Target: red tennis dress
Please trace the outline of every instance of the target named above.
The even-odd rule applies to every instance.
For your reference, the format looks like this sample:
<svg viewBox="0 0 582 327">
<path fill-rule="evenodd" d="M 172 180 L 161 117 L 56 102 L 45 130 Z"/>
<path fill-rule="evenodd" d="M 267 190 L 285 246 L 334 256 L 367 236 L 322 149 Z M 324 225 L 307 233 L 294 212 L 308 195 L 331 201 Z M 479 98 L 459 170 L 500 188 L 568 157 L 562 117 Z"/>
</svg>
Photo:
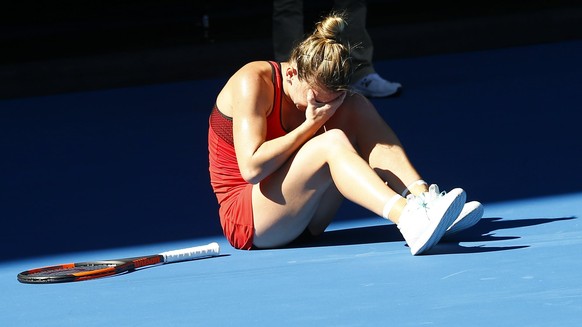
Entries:
<svg viewBox="0 0 582 327">
<path fill-rule="evenodd" d="M 232 118 L 221 113 L 215 104 L 210 115 L 208 137 L 210 183 L 218 200 L 220 221 L 224 235 L 232 246 L 238 249 L 251 250 L 253 243 L 254 229 L 252 203 L 252 185 L 242 178 L 238 165 L 234 147 Z M 274 88 L 274 95 L 273 109 L 267 118 L 267 141 L 286 134 L 281 122 L 281 105 L 282 83 L 281 68 L 279 64 L 274 62 L 269 62 L 272 67 L 272 77 Z"/>
</svg>

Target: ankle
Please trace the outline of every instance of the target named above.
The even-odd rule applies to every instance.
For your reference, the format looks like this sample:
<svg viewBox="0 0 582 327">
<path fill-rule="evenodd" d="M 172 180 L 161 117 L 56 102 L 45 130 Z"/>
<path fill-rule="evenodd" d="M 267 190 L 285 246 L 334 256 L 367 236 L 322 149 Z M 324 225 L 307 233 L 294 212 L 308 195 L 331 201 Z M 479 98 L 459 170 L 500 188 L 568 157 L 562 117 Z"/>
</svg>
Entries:
<svg viewBox="0 0 582 327">
<path fill-rule="evenodd" d="M 391 221 L 396 224 L 399 222 L 399 218 L 403 210 L 406 205 L 406 199 L 401 196 L 397 194 L 390 198 L 389 200 L 385 205 L 383 209 L 382 217 Z"/>
<path fill-rule="evenodd" d="M 393 223 L 398 224 L 400 223 L 400 219 L 402 215 L 402 213 L 407 204 L 407 200 L 405 198 L 401 197 L 400 198 L 395 204 L 390 211 L 388 215 L 389 218 Z"/>
<path fill-rule="evenodd" d="M 401 193 L 402 197 L 406 197 L 409 194 L 418 195 L 424 192 L 428 192 L 428 185 L 424 180 L 420 179 L 408 185 L 404 191 Z"/>
</svg>

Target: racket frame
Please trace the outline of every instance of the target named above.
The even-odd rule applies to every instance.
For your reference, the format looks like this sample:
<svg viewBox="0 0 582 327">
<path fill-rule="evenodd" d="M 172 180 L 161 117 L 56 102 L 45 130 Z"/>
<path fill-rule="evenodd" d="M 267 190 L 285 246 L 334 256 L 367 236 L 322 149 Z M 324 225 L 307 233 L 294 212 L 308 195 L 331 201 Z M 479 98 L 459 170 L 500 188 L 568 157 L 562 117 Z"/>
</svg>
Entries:
<svg viewBox="0 0 582 327">
<path fill-rule="evenodd" d="M 184 261 L 219 255 L 220 251 L 217 242 L 206 245 L 183 249 L 164 252 L 160 254 L 120 259 L 92 261 L 65 264 L 49 266 L 27 270 L 20 273 L 17 276 L 18 281 L 23 283 L 39 284 L 73 282 L 87 280 L 117 275 L 130 272 L 142 267 L 158 265 L 167 263 Z M 103 265 L 108 266 L 100 269 L 84 271 L 80 271 L 62 275 L 37 275 L 40 273 L 47 273 L 70 269 Z"/>
</svg>

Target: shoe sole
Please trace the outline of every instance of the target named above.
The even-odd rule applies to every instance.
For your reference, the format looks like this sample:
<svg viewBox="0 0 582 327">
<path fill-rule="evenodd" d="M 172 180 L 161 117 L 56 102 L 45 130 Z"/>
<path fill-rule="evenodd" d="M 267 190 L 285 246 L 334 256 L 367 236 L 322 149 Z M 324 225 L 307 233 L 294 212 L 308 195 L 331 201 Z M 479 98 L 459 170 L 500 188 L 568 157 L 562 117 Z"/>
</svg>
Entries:
<svg viewBox="0 0 582 327">
<path fill-rule="evenodd" d="M 455 224 L 450 227 L 445 233 L 444 238 L 469 228 L 477 224 L 482 217 L 484 213 L 484 209 L 483 205 L 479 204 L 464 217 Z"/>
<path fill-rule="evenodd" d="M 451 204 L 447 209 L 440 220 L 434 222 L 434 226 L 430 228 L 417 239 L 414 246 L 410 245 L 409 244 L 412 255 L 419 255 L 431 249 L 443 237 L 447 230 L 460 214 L 465 203 L 466 195 L 464 191 L 459 189 L 456 189 L 447 194 L 447 196 L 453 195 L 457 193 Z M 420 244 L 420 247 L 416 247 Z"/>
</svg>

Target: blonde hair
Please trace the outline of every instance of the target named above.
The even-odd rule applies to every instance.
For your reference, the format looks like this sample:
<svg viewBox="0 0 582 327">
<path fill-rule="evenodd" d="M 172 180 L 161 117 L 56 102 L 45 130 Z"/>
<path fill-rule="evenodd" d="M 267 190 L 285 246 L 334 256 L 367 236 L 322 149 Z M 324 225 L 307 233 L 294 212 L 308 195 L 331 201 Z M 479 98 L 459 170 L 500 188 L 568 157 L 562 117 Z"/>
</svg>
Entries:
<svg viewBox="0 0 582 327">
<path fill-rule="evenodd" d="M 345 14 L 333 12 L 316 24 L 314 32 L 293 49 L 290 59 L 290 62 L 297 64 L 298 75 L 299 79 L 304 80 L 311 85 L 316 85 L 327 88 L 332 91 L 340 91 L 349 89 L 350 79 L 352 74 L 351 51 L 349 44 L 345 43 L 341 37 L 343 31 L 347 25 Z"/>
</svg>

